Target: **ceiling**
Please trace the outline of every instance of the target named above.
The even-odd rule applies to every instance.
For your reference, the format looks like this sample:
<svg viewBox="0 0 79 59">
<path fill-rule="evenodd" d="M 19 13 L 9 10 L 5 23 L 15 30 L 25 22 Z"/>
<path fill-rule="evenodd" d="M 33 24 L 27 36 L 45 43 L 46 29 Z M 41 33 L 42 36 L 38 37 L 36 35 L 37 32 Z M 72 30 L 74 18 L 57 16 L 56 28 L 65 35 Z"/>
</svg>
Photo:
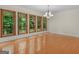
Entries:
<svg viewBox="0 0 79 59">
<path fill-rule="evenodd" d="M 50 5 L 49 7 L 51 12 L 53 13 L 62 11 L 72 9 L 78 9 L 79 7 L 79 5 Z M 48 5 L 18 5 L 21 7 L 29 9 L 43 13 L 45 13 L 48 9 Z"/>
</svg>

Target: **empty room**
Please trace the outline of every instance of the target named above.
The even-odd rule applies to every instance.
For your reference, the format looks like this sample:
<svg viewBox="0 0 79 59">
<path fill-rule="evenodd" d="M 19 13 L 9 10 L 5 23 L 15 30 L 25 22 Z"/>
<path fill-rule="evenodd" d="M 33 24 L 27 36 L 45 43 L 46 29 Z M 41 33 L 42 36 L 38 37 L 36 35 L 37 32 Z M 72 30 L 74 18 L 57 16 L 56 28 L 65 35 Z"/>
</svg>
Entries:
<svg viewBox="0 0 79 59">
<path fill-rule="evenodd" d="M 79 54 L 79 5 L 0 5 L 0 54 Z"/>
</svg>

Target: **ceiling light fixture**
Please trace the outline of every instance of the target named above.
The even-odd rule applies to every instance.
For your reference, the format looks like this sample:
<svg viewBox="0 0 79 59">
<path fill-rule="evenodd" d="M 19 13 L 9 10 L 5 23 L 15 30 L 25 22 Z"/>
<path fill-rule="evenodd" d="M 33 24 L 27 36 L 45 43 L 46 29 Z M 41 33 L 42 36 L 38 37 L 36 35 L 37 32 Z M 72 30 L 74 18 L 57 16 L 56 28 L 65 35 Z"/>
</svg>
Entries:
<svg viewBox="0 0 79 59">
<path fill-rule="evenodd" d="M 47 18 L 48 19 L 54 16 L 51 12 L 49 7 L 50 7 L 48 4 L 48 9 L 43 16 Z"/>
</svg>

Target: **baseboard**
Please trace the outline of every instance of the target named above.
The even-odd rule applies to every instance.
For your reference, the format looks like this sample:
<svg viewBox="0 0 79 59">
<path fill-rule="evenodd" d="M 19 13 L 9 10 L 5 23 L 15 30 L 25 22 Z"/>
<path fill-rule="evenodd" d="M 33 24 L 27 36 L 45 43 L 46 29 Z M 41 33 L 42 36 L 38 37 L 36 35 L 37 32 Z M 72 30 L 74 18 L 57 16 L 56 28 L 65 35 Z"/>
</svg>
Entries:
<svg viewBox="0 0 79 59">
<path fill-rule="evenodd" d="M 79 35 L 71 34 L 63 33 L 51 32 L 53 33 L 62 35 L 71 36 L 75 37 L 79 37 Z"/>
</svg>

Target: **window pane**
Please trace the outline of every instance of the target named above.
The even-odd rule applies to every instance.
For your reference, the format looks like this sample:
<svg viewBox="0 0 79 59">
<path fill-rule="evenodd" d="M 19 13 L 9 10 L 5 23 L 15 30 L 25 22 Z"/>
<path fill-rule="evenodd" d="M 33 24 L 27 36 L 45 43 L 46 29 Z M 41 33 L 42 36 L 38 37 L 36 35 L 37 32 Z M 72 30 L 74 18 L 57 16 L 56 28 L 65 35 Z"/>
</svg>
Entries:
<svg viewBox="0 0 79 59">
<path fill-rule="evenodd" d="M 43 30 L 46 31 L 47 29 L 47 20 L 44 16 L 43 21 Z"/>
<path fill-rule="evenodd" d="M 30 32 L 35 32 L 35 16 L 30 16 L 29 22 L 30 28 Z"/>
<path fill-rule="evenodd" d="M 41 17 L 37 17 L 37 31 L 41 31 Z"/>
<path fill-rule="evenodd" d="M 27 22 L 26 19 L 26 15 L 24 14 L 19 13 L 19 19 L 18 17 L 19 25 L 19 33 L 26 33 L 26 26 Z"/>
<path fill-rule="evenodd" d="M 13 33 L 14 25 L 14 13 L 12 12 L 7 11 L 3 11 L 3 28 L 2 32 L 3 30 L 3 35 L 8 35 Z"/>
</svg>

